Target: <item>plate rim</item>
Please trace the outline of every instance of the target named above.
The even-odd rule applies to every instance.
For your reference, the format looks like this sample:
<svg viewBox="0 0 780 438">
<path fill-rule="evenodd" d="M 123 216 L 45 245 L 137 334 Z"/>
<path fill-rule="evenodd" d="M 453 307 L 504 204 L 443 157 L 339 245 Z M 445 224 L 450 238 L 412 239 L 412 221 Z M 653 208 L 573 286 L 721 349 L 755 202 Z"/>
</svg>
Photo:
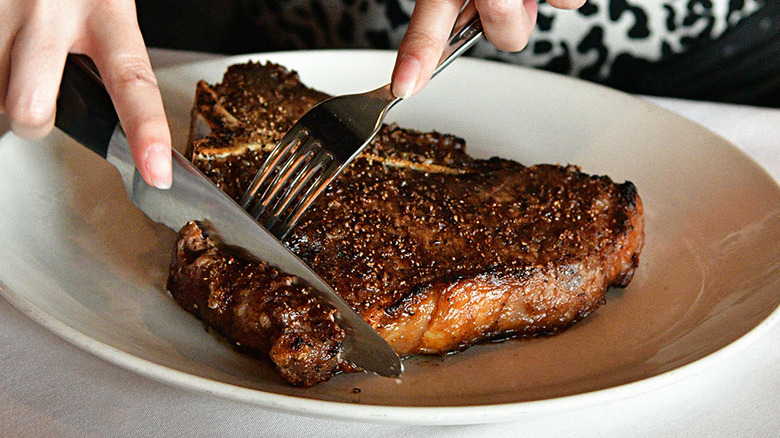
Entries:
<svg viewBox="0 0 780 438">
<path fill-rule="evenodd" d="M 601 389 L 575 394 L 529 401 L 463 406 L 391 406 L 365 402 L 357 403 L 316 399 L 302 396 L 282 394 L 254 389 L 195 375 L 139 357 L 95 339 L 46 312 L 13 291 L 0 278 L 0 294 L 21 312 L 69 343 L 121 368 L 174 387 L 242 402 L 277 411 L 318 417 L 386 423 L 419 425 L 471 424 L 515 420 L 520 416 L 544 412 L 556 412 L 580 405 L 583 400 L 600 404 L 630 397 L 657 389 L 702 372 L 734 354 L 767 331 L 780 319 L 780 305 L 758 324 L 722 348 L 693 361 L 650 377 Z M 156 74 L 172 70 L 198 66 L 208 63 L 228 65 L 242 60 L 262 58 L 267 59 L 288 56 L 306 56 L 310 53 L 340 52 L 386 54 L 395 52 L 382 50 L 346 49 L 258 53 L 223 57 L 155 69 Z M 553 75 L 627 97 L 648 106 L 680 118 L 716 136 L 758 169 L 776 186 L 780 185 L 769 173 L 742 150 L 709 129 L 671 111 L 632 95 L 595 84 L 548 72 L 536 72 L 545 75 Z M 495 61 L 465 58 L 467 62 L 506 64 Z M 526 68 L 515 66 L 506 66 L 510 68 Z"/>
<path fill-rule="evenodd" d="M 692 362 L 647 378 L 610 387 L 576 394 L 530 401 L 464 406 L 394 406 L 322 400 L 300 396 L 273 393 L 232 384 L 190 374 L 137 356 L 92 338 L 55 317 L 37 308 L 22 297 L 15 295 L 0 279 L 0 294 L 23 314 L 70 344 L 120 368 L 161 383 L 192 392 L 205 394 L 277 411 L 315 417 L 376 423 L 415 425 L 459 425 L 495 423 L 521 419 L 522 416 L 558 412 L 581 406 L 583 401 L 587 401 L 590 407 L 629 398 L 668 386 L 685 378 L 697 375 L 738 352 L 771 328 L 780 318 L 780 307 L 776 308 L 770 315 L 749 331 L 723 348 Z"/>
</svg>

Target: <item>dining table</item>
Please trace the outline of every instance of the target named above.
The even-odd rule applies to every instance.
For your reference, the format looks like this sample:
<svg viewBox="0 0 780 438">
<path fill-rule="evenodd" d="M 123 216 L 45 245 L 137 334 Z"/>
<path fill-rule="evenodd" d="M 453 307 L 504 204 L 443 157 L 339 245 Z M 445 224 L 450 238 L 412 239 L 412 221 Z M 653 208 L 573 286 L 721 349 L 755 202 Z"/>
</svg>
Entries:
<svg viewBox="0 0 780 438">
<path fill-rule="evenodd" d="M 312 437 L 329 436 L 374 437 L 451 437 L 558 436 L 759 437 L 780 436 L 780 326 L 777 315 L 750 336 L 687 376 L 639 391 L 590 403 L 572 403 L 558 409 L 480 424 L 458 425 L 426 425 L 342 419 L 325 415 L 303 415 L 249 404 L 199 391 L 190 391 L 155 380 L 108 362 L 60 338 L 13 306 L 9 301 L 0 298 L 0 437 L 119 437 L 138 436 L 161 437 L 268 436 Z M 780 109 L 662 97 L 636 96 L 701 125 L 727 140 L 758 164 L 776 183 L 780 185 Z M 155 69 L 219 58 L 217 54 L 150 48 L 150 58 Z M 0 119 L 0 135 L 10 135 L 8 121 Z"/>
</svg>

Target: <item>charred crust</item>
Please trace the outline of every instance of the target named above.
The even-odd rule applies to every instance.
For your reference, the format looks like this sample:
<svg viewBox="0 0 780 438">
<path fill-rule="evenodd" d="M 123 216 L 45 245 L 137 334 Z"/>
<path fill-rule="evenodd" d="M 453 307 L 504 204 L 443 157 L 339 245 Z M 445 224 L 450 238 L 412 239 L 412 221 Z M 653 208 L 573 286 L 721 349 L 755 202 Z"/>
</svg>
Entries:
<svg viewBox="0 0 780 438">
<path fill-rule="evenodd" d="M 270 355 L 278 370 L 290 383 L 300 386 L 310 386 L 329 379 L 341 367 L 339 357 L 344 333 L 331 316 L 335 310 L 317 300 L 307 284 L 263 262 L 253 259 L 244 250 L 223 246 L 210 230 L 191 221 L 180 232 L 172 258 L 167 288 L 183 308 L 201 319 L 243 352 L 257 356 Z"/>
<path fill-rule="evenodd" d="M 631 209 L 636 208 L 637 202 L 639 198 L 638 191 L 635 185 L 630 181 L 625 181 L 624 183 L 616 185 L 622 198 L 626 202 L 626 206 Z"/>
</svg>

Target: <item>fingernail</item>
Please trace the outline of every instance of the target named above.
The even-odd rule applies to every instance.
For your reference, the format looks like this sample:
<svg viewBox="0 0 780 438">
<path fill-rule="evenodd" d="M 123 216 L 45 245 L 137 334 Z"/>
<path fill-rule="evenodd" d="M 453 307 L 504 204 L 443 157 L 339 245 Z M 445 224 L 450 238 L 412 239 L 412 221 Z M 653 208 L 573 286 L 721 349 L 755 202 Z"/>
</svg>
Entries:
<svg viewBox="0 0 780 438">
<path fill-rule="evenodd" d="M 162 189 L 166 189 L 170 188 L 172 184 L 171 165 L 171 150 L 162 144 L 156 144 L 147 149 L 145 159 L 147 174 L 150 181 L 155 187 Z"/>
<path fill-rule="evenodd" d="M 414 57 L 410 55 L 405 55 L 401 60 L 397 69 L 394 81 L 393 80 L 392 92 L 396 97 L 407 98 L 413 94 L 421 70 L 421 66 L 418 60 Z"/>
</svg>

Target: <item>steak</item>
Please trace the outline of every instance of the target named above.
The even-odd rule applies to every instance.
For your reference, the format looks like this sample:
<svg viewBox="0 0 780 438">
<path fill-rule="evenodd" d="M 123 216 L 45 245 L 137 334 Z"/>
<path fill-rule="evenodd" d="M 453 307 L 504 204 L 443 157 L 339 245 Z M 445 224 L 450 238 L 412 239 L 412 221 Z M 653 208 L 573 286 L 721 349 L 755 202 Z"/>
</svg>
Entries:
<svg viewBox="0 0 780 438">
<path fill-rule="evenodd" d="M 463 139 L 435 132 L 418 132 L 386 124 L 377 137 L 324 192 L 283 242 L 304 260 L 402 355 L 445 354 L 488 340 L 555 333 L 589 314 L 604 302 L 607 288 L 627 286 L 636 268 L 644 239 L 642 203 L 632 182 L 617 184 L 607 177 L 587 175 L 575 166 L 545 165 L 528 166 L 498 158 L 482 160 L 467 156 Z M 193 223 L 181 231 L 172 260 L 168 288 L 180 303 L 233 342 L 260 355 L 269 353 L 287 381 L 305 386 L 326 380 L 335 372 L 356 370 L 338 357 L 343 334 L 324 305 L 316 302 L 301 284 L 264 263 L 235 255 L 236 251 L 209 240 L 209 233 Z M 230 67 L 219 85 L 198 84 L 192 127 L 187 153 L 195 165 L 231 196 L 238 200 L 268 153 L 304 111 L 328 96 L 303 85 L 296 74 L 274 64 L 249 63 Z M 270 317 L 256 315 L 281 315 L 268 324 L 257 323 Z"/>
<path fill-rule="evenodd" d="M 212 230 L 190 221 L 179 232 L 173 255 L 167 288 L 180 305 L 197 316 L 231 342 L 238 350 L 254 356 L 270 356 L 284 379 L 298 386 L 311 386 L 328 379 L 337 371 L 351 372 L 357 369 L 339 358 L 344 332 L 334 321 L 333 309 L 316 299 L 309 287 L 296 278 L 254 258 L 238 248 L 231 248 L 220 245 Z"/>
</svg>

